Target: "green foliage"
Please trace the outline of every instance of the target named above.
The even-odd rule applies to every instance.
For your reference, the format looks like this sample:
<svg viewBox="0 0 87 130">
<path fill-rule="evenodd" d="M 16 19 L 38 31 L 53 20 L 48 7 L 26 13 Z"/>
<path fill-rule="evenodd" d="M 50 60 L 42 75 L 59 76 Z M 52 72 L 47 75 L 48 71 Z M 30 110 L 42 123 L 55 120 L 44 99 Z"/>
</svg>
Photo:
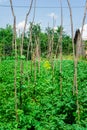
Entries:
<svg viewBox="0 0 87 130">
<path fill-rule="evenodd" d="M 51 39 L 53 34 L 55 34 L 54 35 L 54 39 L 53 52 L 55 52 L 57 45 L 59 46 L 58 43 L 59 45 L 58 40 L 60 35 L 60 31 L 61 27 L 59 25 L 57 29 L 57 30 L 54 31 L 54 33 L 53 33 L 53 29 L 49 27 L 45 29 L 47 30 L 44 32 L 42 32 L 40 24 L 35 24 L 33 25 L 32 26 L 32 47 L 35 47 L 35 39 L 38 37 L 40 41 L 40 46 L 42 57 L 46 57 L 48 49 L 48 35 L 49 35 Z M 11 26 L 9 25 L 7 25 L 6 28 L 0 28 L 0 55 L 1 57 L 5 57 L 10 55 L 11 57 L 11 54 L 14 55 L 14 50 L 12 50 L 12 46 L 14 49 L 14 45 L 12 45 L 13 39 L 12 41 L 13 37 L 13 30 Z M 63 52 L 64 54 L 68 54 L 72 53 L 72 44 L 70 36 L 68 36 L 63 30 Z M 26 57 L 27 53 L 27 48 L 29 43 L 30 35 L 30 29 L 29 31 L 25 33 L 24 38 L 23 52 L 23 56 L 24 54 Z M 17 48 L 18 50 L 18 54 L 20 54 L 20 49 L 21 39 L 21 35 L 22 35 L 21 33 L 19 37 L 16 37 Z M 30 52 L 31 44 L 30 46 L 29 50 Z"/>
<path fill-rule="evenodd" d="M 41 32 L 40 35 L 40 42 L 41 46 L 40 46 L 42 54 L 42 57 L 46 57 L 47 50 L 48 44 L 48 38 L 46 33 Z"/>
<path fill-rule="evenodd" d="M 7 25 L 6 28 L 0 28 L 0 48 L 2 48 L 1 53 L 5 55 L 11 55 L 12 51 L 12 43 L 13 31 L 11 26 L 9 25 Z"/>
<path fill-rule="evenodd" d="M 73 96 L 72 92 L 73 80 L 73 61 L 71 60 L 63 60 L 62 66 L 63 68 L 62 76 L 63 82 L 63 89 L 62 96 L 61 98 L 60 91 L 60 86 L 59 79 L 60 75 L 59 70 L 59 61 L 55 62 L 54 75 L 54 79 L 52 76 L 52 68 L 50 62 L 45 61 L 41 61 L 41 71 L 39 76 L 38 71 L 37 69 L 36 78 L 36 82 L 34 82 L 34 67 L 32 72 L 31 74 L 30 67 L 30 62 L 29 65 L 29 70 L 26 70 L 26 63 L 24 60 L 24 73 L 23 78 L 24 76 L 24 82 L 23 86 L 20 86 L 20 59 L 18 62 L 17 69 L 17 88 L 18 108 L 17 112 L 18 114 L 18 124 L 16 121 L 15 112 L 14 105 L 15 107 L 14 90 L 14 60 L 7 59 L 9 60 L 5 60 L 0 63 L 0 130 L 21 130 L 52 130 L 87 130 L 87 63 L 85 62 L 79 62 L 78 67 L 78 85 L 79 93 L 78 97 L 80 106 L 80 116 L 81 118 L 79 124 L 77 124 L 77 115 L 76 110 L 77 112 L 76 103 L 76 96 Z M 22 88 L 21 99 L 22 97 L 22 108 L 20 108 L 20 87 Z M 27 82 L 27 80 L 28 82 L 27 75 L 27 71 L 30 79 L 29 82 L 29 86 Z M 50 66 L 50 69 L 43 65 L 46 63 Z"/>
<path fill-rule="evenodd" d="M 22 54 L 21 59 L 24 60 L 25 58 L 24 54 L 23 56 Z"/>
</svg>

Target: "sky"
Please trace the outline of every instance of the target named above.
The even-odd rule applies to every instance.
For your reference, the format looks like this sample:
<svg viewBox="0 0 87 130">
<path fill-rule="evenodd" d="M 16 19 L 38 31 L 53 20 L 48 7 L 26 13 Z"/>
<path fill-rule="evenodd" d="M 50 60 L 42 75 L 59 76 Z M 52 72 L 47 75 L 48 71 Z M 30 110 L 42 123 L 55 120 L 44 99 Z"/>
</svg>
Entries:
<svg viewBox="0 0 87 130">
<path fill-rule="evenodd" d="M 60 7 L 60 0 L 36 0 L 36 8 L 35 19 L 35 23 L 40 23 L 42 28 L 42 30 L 46 30 L 44 29 L 49 25 L 51 27 L 53 27 L 53 16 L 55 20 L 55 27 L 60 26 L 61 22 Z M 86 0 L 70 0 L 71 6 L 72 6 L 73 20 L 74 27 L 74 31 L 75 33 L 76 29 L 81 28 L 82 24 L 83 17 L 84 13 L 84 8 Z M 30 0 L 12 0 L 13 2 L 14 9 L 16 17 L 17 22 L 17 26 L 18 30 L 20 27 L 22 30 L 24 23 L 26 14 L 28 10 L 28 6 L 30 6 Z M 10 0 L 0 0 L 0 28 L 5 27 L 6 27 L 7 24 L 13 25 L 13 19 L 10 6 Z M 69 34 L 71 33 L 70 20 L 70 16 L 68 7 L 67 2 L 67 0 L 62 0 L 63 12 L 63 26 L 65 31 Z M 28 29 L 29 22 L 31 22 L 33 18 L 33 16 L 34 8 L 32 8 L 30 15 L 28 19 L 27 27 Z M 87 32 L 87 17 L 86 19 L 84 29 L 84 34 L 86 38 Z M 17 6 L 22 6 L 20 7 L 15 7 Z"/>
</svg>

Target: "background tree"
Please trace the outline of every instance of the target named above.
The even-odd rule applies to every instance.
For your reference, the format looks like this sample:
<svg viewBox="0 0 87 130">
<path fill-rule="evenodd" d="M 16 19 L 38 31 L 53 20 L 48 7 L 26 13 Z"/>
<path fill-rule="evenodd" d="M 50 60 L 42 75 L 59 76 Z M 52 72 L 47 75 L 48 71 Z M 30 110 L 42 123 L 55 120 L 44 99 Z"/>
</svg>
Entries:
<svg viewBox="0 0 87 130">
<path fill-rule="evenodd" d="M 1 50 L 1 54 L 3 57 L 7 56 L 11 56 L 12 52 L 12 42 L 13 34 L 13 30 L 11 26 L 12 25 L 6 25 L 6 28 L 0 28 L 0 42 Z"/>
</svg>

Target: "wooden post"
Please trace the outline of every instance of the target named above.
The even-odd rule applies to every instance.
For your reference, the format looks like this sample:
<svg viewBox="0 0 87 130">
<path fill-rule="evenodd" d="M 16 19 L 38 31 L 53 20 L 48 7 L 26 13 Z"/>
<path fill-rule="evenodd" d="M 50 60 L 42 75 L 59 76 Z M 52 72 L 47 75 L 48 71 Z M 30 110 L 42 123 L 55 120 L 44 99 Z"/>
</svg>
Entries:
<svg viewBox="0 0 87 130">
<path fill-rule="evenodd" d="M 16 17 L 14 13 L 12 2 L 12 0 L 10 0 L 10 4 L 12 13 L 14 20 L 13 28 L 14 32 L 13 36 L 14 35 L 13 43 L 14 41 L 15 51 L 15 62 L 14 75 L 14 86 L 15 100 L 15 111 L 16 117 L 16 121 L 18 121 L 18 117 L 17 108 L 18 110 L 17 101 L 17 51 L 16 38 Z"/>
</svg>

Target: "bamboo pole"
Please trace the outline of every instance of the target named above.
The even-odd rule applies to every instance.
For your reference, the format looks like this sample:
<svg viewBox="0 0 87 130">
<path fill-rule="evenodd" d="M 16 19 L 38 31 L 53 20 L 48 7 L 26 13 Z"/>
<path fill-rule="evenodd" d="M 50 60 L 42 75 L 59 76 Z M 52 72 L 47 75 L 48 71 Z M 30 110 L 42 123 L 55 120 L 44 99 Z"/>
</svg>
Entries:
<svg viewBox="0 0 87 130">
<path fill-rule="evenodd" d="M 70 14 L 71 27 L 72 41 L 73 52 L 74 66 L 74 74 L 73 83 L 74 81 L 73 90 L 73 94 L 74 96 L 76 90 L 76 95 L 77 101 L 76 99 L 77 111 L 77 119 L 79 123 L 80 117 L 80 109 L 79 111 L 80 108 L 78 98 L 78 86 L 77 77 L 78 71 L 77 73 L 78 59 L 77 51 L 75 56 L 75 52 L 74 39 L 73 26 L 72 13 L 72 11 L 70 3 L 70 0 L 67 0 L 68 5 Z"/>
<path fill-rule="evenodd" d="M 62 4 L 62 0 L 60 0 L 61 12 L 61 22 L 60 35 L 59 39 L 60 47 L 60 95 L 62 95 L 62 37 L 63 25 L 63 13 Z"/>
<path fill-rule="evenodd" d="M 87 11 L 87 0 L 86 1 L 85 6 L 83 19 L 82 22 L 81 35 L 81 43 L 79 45 L 78 50 L 80 50 L 80 45 L 82 48 L 82 42 L 83 44 L 82 39 L 83 31 L 85 22 Z"/>
<path fill-rule="evenodd" d="M 31 23 L 30 24 L 30 37 L 28 46 L 27 51 L 27 60 L 28 62 L 29 54 L 29 49 L 31 45 L 32 47 L 32 27 L 34 22 L 36 9 L 36 0 L 35 0 L 34 5 L 34 10 L 33 19 Z"/>
<path fill-rule="evenodd" d="M 18 117 L 17 108 L 18 110 L 17 101 L 17 50 L 16 37 L 16 17 L 14 13 L 13 5 L 12 4 L 12 0 L 10 0 L 10 4 L 12 13 L 14 20 L 13 28 L 14 30 L 14 35 L 13 33 L 14 37 L 14 41 L 13 39 L 14 43 L 15 49 L 15 62 L 14 75 L 14 90 L 15 92 L 14 91 L 15 95 L 15 111 L 16 117 L 16 121 L 18 121 Z"/>
<path fill-rule="evenodd" d="M 82 38 L 83 30 L 83 29 L 85 22 L 87 10 L 87 0 L 86 0 L 84 13 L 82 24 L 81 35 Z"/>
<path fill-rule="evenodd" d="M 75 51 L 74 40 L 74 36 L 73 25 L 72 12 L 71 5 L 70 4 L 70 0 L 67 0 L 69 10 L 70 14 L 70 18 L 71 28 L 72 42 L 73 53 L 74 67 L 74 73 L 73 84 L 74 82 L 73 87 L 73 96 L 75 93 L 75 89 L 76 83 L 76 79 L 75 72 L 76 74 L 75 70 L 76 66 L 75 68 L 76 64 L 75 66 Z"/>
<path fill-rule="evenodd" d="M 55 23 L 55 19 L 53 15 L 53 24 L 52 35 L 52 40 L 51 38 L 52 42 L 51 40 L 52 44 L 51 52 L 52 50 L 51 54 L 51 58 L 52 70 L 52 82 L 54 85 L 54 60 L 55 62 L 54 53 L 54 31 Z"/>
<path fill-rule="evenodd" d="M 22 56 L 23 54 L 23 48 L 24 40 L 24 36 L 25 32 L 28 19 L 28 17 L 30 14 L 32 8 L 33 0 L 31 0 L 31 1 L 28 12 L 27 13 L 25 18 L 24 29 L 23 27 L 22 37 L 21 50 L 20 49 L 21 53 L 21 56 L 20 69 L 21 80 L 20 81 L 20 98 L 21 96 L 20 100 L 21 98 L 20 105 L 20 110 L 22 107 L 22 98 L 21 94 L 22 92 L 23 78 L 23 73 L 24 69 Z"/>
<path fill-rule="evenodd" d="M 28 17 L 30 13 L 32 8 L 33 0 L 31 0 L 30 8 L 29 9 L 26 15 L 25 19 L 24 28 L 22 33 L 22 37 L 21 50 L 21 57 L 23 54 L 23 48 L 24 36 L 26 28 Z"/>
<path fill-rule="evenodd" d="M 31 72 L 31 76 L 32 74 L 32 69 L 33 65 L 32 56 L 33 50 L 32 37 L 32 30 L 35 17 L 36 9 L 36 0 L 34 2 L 34 8 L 33 19 L 31 23 L 30 22 L 30 27 L 29 31 L 30 29 L 30 34 L 29 41 L 27 49 L 27 68 L 26 68 L 28 71 L 28 63 L 29 55 L 29 51 L 30 49 L 31 62 L 30 68 Z M 29 75 L 27 73 L 28 81 L 28 86 L 29 84 Z"/>
<path fill-rule="evenodd" d="M 79 59 L 78 51 L 80 50 L 80 46 L 82 46 L 82 40 L 83 30 L 85 22 L 87 10 L 87 0 L 86 0 L 85 7 L 84 14 L 82 22 L 81 35 L 82 36 L 78 36 L 77 42 L 80 42 L 76 44 L 78 44 L 78 48 L 76 49 L 78 49 L 76 55 L 76 65 L 79 63 L 78 62 L 78 57 Z M 78 97 L 78 84 L 76 82 L 76 92 L 77 102 L 76 100 L 77 108 L 78 120 L 78 124 L 80 120 L 80 107 Z M 75 67 L 77 72 L 77 67 L 78 66 L 76 66 Z M 76 71 L 76 75 L 77 73 Z M 76 76 L 77 78 L 77 74 Z"/>
</svg>

